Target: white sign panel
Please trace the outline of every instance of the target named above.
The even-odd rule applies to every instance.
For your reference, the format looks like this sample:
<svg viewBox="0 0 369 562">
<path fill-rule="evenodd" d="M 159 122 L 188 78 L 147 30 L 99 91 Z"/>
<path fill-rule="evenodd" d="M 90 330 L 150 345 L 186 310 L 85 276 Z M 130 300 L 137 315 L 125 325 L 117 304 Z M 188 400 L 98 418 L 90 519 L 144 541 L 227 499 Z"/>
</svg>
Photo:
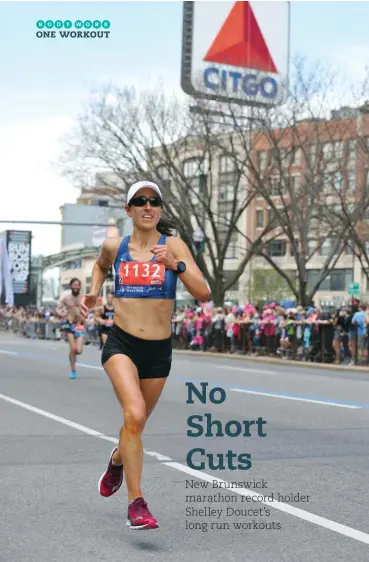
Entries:
<svg viewBox="0 0 369 562">
<path fill-rule="evenodd" d="M 189 95 L 222 101 L 231 101 L 242 104 L 251 105 L 272 106 L 285 102 L 287 95 L 288 67 L 289 63 L 289 2 L 281 1 L 259 1 L 209 2 L 195 1 L 184 3 L 182 70 L 182 87 Z"/>
</svg>

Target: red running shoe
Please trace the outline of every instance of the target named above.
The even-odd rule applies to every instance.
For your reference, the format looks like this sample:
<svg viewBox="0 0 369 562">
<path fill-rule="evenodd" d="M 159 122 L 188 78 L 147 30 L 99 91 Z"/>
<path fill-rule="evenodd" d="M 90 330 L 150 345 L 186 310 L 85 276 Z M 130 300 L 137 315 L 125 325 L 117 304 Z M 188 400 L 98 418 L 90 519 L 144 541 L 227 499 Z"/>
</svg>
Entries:
<svg viewBox="0 0 369 562">
<path fill-rule="evenodd" d="M 116 446 L 111 453 L 109 462 L 108 467 L 105 473 L 100 477 L 98 485 L 99 492 L 101 496 L 107 497 L 111 496 L 118 491 L 122 484 L 123 480 L 123 465 L 118 466 L 113 464 L 112 460 L 113 454 L 119 449 Z"/>
<path fill-rule="evenodd" d="M 142 497 L 138 497 L 128 505 L 127 525 L 130 529 L 139 530 L 144 530 L 160 528 L 155 518 L 148 509 L 147 504 Z"/>
</svg>

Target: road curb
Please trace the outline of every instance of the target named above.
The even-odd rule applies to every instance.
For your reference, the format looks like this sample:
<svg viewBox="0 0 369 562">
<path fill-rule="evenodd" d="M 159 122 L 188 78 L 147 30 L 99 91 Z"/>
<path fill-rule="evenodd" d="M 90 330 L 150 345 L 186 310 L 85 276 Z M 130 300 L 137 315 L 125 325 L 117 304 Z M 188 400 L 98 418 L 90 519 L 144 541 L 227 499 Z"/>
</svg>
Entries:
<svg viewBox="0 0 369 562">
<path fill-rule="evenodd" d="M 369 366 L 355 366 L 341 365 L 317 363 L 301 361 L 287 360 L 270 357 L 254 357 L 246 355 L 226 354 L 210 352 L 203 352 L 187 350 L 179 350 L 173 349 L 173 355 L 184 355 L 203 358 L 210 357 L 214 357 L 220 359 L 229 359 L 239 361 L 270 364 L 296 366 L 314 369 L 322 369 L 336 371 L 364 372 L 369 374 Z"/>
</svg>

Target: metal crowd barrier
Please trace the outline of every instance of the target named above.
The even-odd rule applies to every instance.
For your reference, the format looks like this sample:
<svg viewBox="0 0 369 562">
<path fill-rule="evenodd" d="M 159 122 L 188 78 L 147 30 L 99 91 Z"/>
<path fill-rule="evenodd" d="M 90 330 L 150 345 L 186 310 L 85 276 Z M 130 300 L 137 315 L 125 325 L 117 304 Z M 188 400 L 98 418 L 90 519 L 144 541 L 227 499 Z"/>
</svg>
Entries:
<svg viewBox="0 0 369 562">
<path fill-rule="evenodd" d="M 173 348 L 201 351 L 211 351 L 221 353 L 233 353 L 242 355 L 275 356 L 288 359 L 321 363 L 332 363 L 335 359 L 336 355 L 333 344 L 334 338 L 334 325 L 319 322 L 307 323 L 295 322 L 295 327 L 301 326 L 300 335 L 294 334 L 291 338 L 287 347 L 283 348 L 280 339 L 280 334 L 268 335 L 261 333 L 259 337 L 255 337 L 255 333 L 258 328 L 258 324 L 248 323 L 240 324 L 239 336 L 228 337 L 226 329 L 204 328 L 192 331 L 183 326 L 178 330 L 175 322 L 172 326 Z M 358 331 L 356 326 L 351 331 L 354 350 L 353 357 L 350 351 L 349 336 L 342 336 L 340 357 L 357 365 L 359 358 Z M 200 335 L 199 342 L 194 344 L 194 334 Z M 366 349 L 369 357 L 369 338 L 366 338 Z M 310 330 L 310 338 L 304 337 L 306 329 Z"/>
<path fill-rule="evenodd" d="M 172 322 L 172 341 L 174 349 L 183 349 L 224 353 L 233 353 L 242 355 L 275 356 L 283 358 L 320 363 L 332 363 L 335 359 L 335 351 L 333 346 L 334 326 L 318 322 L 308 323 L 295 323 L 295 327 L 301 326 L 301 333 L 298 338 L 295 332 L 287 346 L 283 348 L 280 341 L 280 335 L 266 335 L 261 333 L 259 338 L 255 337 L 255 332 L 260 324 L 267 325 L 263 323 L 241 323 L 238 336 L 228 337 L 227 332 L 224 327 L 217 329 L 213 326 L 191 331 L 181 324 L 179 330 L 177 323 Z M 59 341 L 65 338 L 60 322 L 27 320 L 21 321 L 17 319 L 0 315 L 0 330 L 9 330 L 26 338 Z M 354 363 L 358 363 L 360 354 L 358 332 L 356 326 L 352 331 L 352 344 L 355 353 L 351 354 L 348 336 L 343 336 L 342 341 L 341 357 Z M 86 326 L 85 339 L 86 345 L 100 346 L 101 342 L 97 325 Z M 367 337 L 365 342 L 367 357 L 365 364 L 369 364 L 369 338 Z M 304 331 L 308 326 L 312 327 L 309 341 L 304 336 Z"/>
<path fill-rule="evenodd" d="M 0 331 L 8 330 L 30 339 L 36 339 L 58 341 L 65 339 L 61 323 L 57 322 L 27 320 L 21 321 L 16 318 L 11 318 L 0 315 Z M 85 336 L 85 344 L 100 345 L 100 340 L 98 330 L 96 326 L 87 326 Z"/>
</svg>

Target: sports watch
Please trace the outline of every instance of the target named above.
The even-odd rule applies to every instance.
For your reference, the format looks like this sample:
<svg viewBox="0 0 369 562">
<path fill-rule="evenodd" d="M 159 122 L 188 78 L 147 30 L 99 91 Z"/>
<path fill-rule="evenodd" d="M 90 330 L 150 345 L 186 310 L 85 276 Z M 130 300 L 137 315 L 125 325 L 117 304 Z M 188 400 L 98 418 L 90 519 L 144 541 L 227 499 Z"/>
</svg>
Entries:
<svg viewBox="0 0 369 562">
<path fill-rule="evenodd" d="M 178 261 L 177 264 L 177 270 L 176 268 L 175 273 L 180 274 L 185 272 L 186 270 L 186 264 L 182 261 Z"/>
</svg>

